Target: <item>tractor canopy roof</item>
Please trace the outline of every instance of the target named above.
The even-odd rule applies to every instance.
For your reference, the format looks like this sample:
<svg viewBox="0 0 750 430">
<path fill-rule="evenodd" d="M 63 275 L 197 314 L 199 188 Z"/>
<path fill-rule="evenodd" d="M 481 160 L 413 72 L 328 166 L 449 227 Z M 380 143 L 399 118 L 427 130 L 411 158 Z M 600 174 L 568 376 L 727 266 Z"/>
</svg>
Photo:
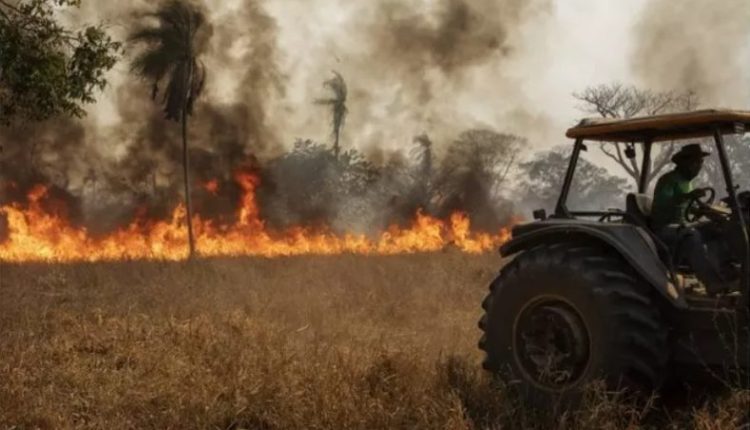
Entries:
<svg viewBox="0 0 750 430">
<path fill-rule="evenodd" d="M 566 136 L 570 138 L 579 139 L 612 142 L 644 142 L 649 141 L 656 142 L 671 141 L 681 139 L 706 137 L 713 136 L 715 131 L 719 130 L 722 134 L 742 133 L 746 130 L 750 131 L 750 111 L 744 111 L 724 109 L 712 109 L 688 112 L 622 119 L 594 118 L 582 120 L 577 126 L 568 130 Z"/>
</svg>

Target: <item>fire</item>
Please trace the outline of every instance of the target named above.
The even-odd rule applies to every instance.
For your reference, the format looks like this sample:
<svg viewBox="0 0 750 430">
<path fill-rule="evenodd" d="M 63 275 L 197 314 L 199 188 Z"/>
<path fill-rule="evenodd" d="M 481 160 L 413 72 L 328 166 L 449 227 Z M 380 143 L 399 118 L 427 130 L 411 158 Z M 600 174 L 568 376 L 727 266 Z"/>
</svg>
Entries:
<svg viewBox="0 0 750 430">
<path fill-rule="evenodd" d="M 215 196 L 218 195 L 219 189 L 219 184 L 218 180 L 214 179 L 212 179 L 202 184 L 202 188 L 209 193 Z"/>
<path fill-rule="evenodd" d="M 256 189 L 260 185 L 259 178 L 252 174 L 240 172 L 234 178 L 243 191 L 241 202 L 237 210 L 237 222 L 232 226 L 219 225 L 196 214 L 193 219 L 198 254 L 205 257 L 224 256 L 252 256 L 275 257 L 309 254 L 329 255 L 345 253 L 366 254 L 396 254 L 437 251 L 451 245 L 467 253 L 479 253 L 491 250 L 509 239 L 510 233 L 507 227 L 494 234 L 471 232 L 468 215 L 456 212 L 446 221 L 418 212 L 410 226 L 404 228 L 394 225 L 375 238 L 352 234 L 338 235 L 324 229 L 299 226 L 280 231 L 274 231 L 266 227 L 261 217 L 255 196 Z M 0 211 L 7 219 L 8 235 L 0 245 L 0 260 L 15 262 L 87 262 L 129 259 L 148 260 L 182 260 L 188 257 L 185 207 L 181 205 L 175 208 L 169 219 L 160 221 L 137 219 L 127 226 L 104 237 L 92 237 L 85 228 L 72 226 L 64 217 L 46 212 L 41 204 L 47 196 L 47 188 L 38 185 L 29 192 L 27 206 L 16 203 L 0 207 Z"/>
</svg>

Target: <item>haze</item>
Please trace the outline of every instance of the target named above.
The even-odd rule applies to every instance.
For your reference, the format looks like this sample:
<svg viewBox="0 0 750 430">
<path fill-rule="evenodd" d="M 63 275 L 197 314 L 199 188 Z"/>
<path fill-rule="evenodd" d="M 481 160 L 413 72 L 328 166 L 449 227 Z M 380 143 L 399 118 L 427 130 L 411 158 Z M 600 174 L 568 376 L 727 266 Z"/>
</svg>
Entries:
<svg viewBox="0 0 750 430">
<path fill-rule="evenodd" d="M 256 142 L 261 148 L 288 147 L 298 136 L 327 142 L 329 135 L 326 112 L 313 101 L 324 94 L 321 84 L 334 69 L 342 73 L 350 86 L 350 114 L 342 145 L 368 151 L 397 149 L 410 142 L 415 135 L 427 132 L 440 144 L 465 128 L 482 126 L 526 136 L 539 149 L 561 142 L 564 129 L 582 117 L 571 94 L 589 85 L 618 81 L 658 90 L 691 88 L 699 93 L 704 104 L 745 108 L 750 97 L 750 30 L 750 10 L 743 0 L 714 1 L 616 0 L 451 1 L 425 0 L 408 2 L 408 7 L 393 1 L 296 0 L 236 1 L 206 0 L 216 32 L 207 62 L 210 68 L 209 99 L 248 104 L 240 75 L 247 71 L 249 59 L 264 58 L 269 64 L 254 64 L 259 69 L 276 67 L 274 90 L 266 89 L 271 78 L 255 90 L 255 102 L 263 104 L 258 118 L 270 131 Z M 435 24 L 441 7 L 462 3 L 474 8 L 485 22 L 503 28 L 500 49 L 455 57 L 459 64 L 425 61 L 409 64 L 410 58 L 373 41 L 392 29 L 381 24 L 390 18 L 421 20 L 426 29 Z M 129 78 L 127 64 L 114 71 L 113 84 L 99 104 L 91 108 L 95 120 L 104 129 L 118 123 L 122 116 L 117 88 Z M 85 8 L 87 19 L 106 19 L 116 29 L 147 3 L 136 1 L 124 6 L 113 3 L 105 5 L 89 1 Z M 237 12 L 258 9 L 269 15 L 268 29 L 260 33 Z M 266 38 L 276 51 L 260 57 L 247 51 L 262 50 L 256 38 Z M 403 50 L 416 49 L 418 43 L 403 37 Z M 456 48 L 468 52 L 475 40 L 465 40 Z M 233 28 L 232 36 L 216 37 Z"/>
</svg>

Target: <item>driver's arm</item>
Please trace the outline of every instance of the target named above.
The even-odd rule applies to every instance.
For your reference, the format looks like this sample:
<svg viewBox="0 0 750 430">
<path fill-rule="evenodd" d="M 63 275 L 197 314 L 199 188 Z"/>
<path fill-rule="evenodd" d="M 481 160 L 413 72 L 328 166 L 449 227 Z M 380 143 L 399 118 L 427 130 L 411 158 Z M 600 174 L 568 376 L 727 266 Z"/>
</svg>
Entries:
<svg viewBox="0 0 750 430">
<path fill-rule="evenodd" d="M 688 193 L 683 193 L 679 191 L 681 190 L 676 190 L 674 198 L 678 205 L 692 199 L 702 198 L 705 194 L 705 191 L 702 189 L 695 189 Z"/>
</svg>

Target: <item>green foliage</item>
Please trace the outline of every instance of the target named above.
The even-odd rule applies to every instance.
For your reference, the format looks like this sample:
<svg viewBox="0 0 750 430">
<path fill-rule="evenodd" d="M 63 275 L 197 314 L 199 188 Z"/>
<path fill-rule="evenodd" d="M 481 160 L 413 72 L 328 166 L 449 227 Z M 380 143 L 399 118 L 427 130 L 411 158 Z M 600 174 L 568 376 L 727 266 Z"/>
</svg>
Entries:
<svg viewBox="0 0 750 430">
<path fill-rule="evenodd" d="M 19 2 L 0 0 L 0 123 L 7 124 L 16 119 L 27 120 L 42 120 L 59 115 L 84 116 L 83 105 L 94 101 L 94 93 L 107 85 L 105 73 L 115 65 L 120 51 L 120 44 L 112 39 L 101 26 L 90 26 L 75 30 L 68 29 L 57 21 L 56 12 L 60 7 L 77 7 L 81 0 L 23 0 Z"/>
<path fill-rule="evenodd" d="M 206 70 L 199 58 L 207 43 L 210 31 L 203 11 L 185 1 L 173 0 L 161 7 L 155 12 L 143 17 L 143 25 L 135 29 L 130 38 L 133 43 L 146 46 L 134 60 L 132 66 L 135 73 L 153 84 L 152 94 L 155 99 L 163 91 L 162 102 L 166 119 L 181 121 L 184 113 L 192 114 L 194 103 L 203 91 L 206 77 Z M 149 18 L 156 19 L 157 26 L 150 25 Z"/>
</svg>

